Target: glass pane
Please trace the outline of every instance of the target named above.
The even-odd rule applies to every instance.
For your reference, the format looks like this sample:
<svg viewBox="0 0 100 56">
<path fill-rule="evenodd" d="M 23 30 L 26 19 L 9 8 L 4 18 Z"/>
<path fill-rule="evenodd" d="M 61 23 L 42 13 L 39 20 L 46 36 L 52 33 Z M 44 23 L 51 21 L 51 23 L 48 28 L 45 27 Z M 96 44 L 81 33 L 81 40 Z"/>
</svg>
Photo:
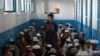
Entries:
<svg viewBox="0 0 100 56">
<path fill-rule="evenodd" d="M 15 3 L 16 5 L 15 0 L 5 0 L 5 10 L 3 11 L 15 11 L 16 9 Z M 9 3 L 8 4 L 8 2 L 9 2 Z"/>
<path fill-rule="evenodd" d="M 31 3 L 31 9 L 30 7 L 31 11 L 31 12 L 35 12 L 35 2 L 33 0 Z"/>
<path fill-rule="evenodd" d="M 21 11 L 25 11 L 25 0 L 21 0 Z"/>
</svg>

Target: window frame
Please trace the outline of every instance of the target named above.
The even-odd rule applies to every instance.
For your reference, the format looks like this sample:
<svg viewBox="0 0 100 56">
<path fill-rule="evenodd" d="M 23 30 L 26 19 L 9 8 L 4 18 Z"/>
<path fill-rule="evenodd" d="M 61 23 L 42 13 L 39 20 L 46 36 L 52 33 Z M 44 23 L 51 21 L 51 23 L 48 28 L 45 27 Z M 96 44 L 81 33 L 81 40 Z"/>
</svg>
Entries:
<svg viewBox="0 0 100 56">
<path fill-rule="evenodd" d="M 8 10 L 6 10 L 6 6 L 7 8 L 6 3 L 8 3 L 9 2 L 5 2 L 6 1 L 8 0 L 4 0 L 4 6 L 4 12 L 16 12 L 16 0 L 13 0 L 9 1 L 10 3 L 12 1 L 12 9 Z"/>
</svg>

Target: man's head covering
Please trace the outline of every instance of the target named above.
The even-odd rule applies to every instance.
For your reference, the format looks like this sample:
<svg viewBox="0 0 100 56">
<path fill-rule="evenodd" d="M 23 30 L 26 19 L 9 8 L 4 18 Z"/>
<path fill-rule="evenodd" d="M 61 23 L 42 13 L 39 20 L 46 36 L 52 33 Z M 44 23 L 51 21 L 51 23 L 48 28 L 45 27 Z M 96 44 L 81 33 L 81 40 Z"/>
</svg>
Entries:
<svg viewBox="0 0 100 56">
<path fill-rule="evenodd" d="M 52 53 L 56 53 L 56 49 L 55 48 L 51 48 L 49 52 Z"/>
<path fill-rule="evenodd" d="M 37 37 L 33 37 L 33 41 L 38 41 L 38 38 Z"/>
<path fill-rule="evenodd" d="M 10 38 L 9 41 L 12 42 L 15 40 L 12 38 Z"/>
<path fill-rule="evenodd" d="M 32 50 L 31 46 L 27 45 L 26 48 L 26 50 Z"/>
<path fill-rule="evenodd" d="M 77 46 L 81 46 L 80 45 L 79 43 L 75 43 L 76 48 Z"/>
<path fill-rule="evenodd" d="M 91 44 L 98 44 L 100 42 L 97 40 L 89 40 Z"/>
<path fill-rule="evenodd" d="M 71 39 L 69 38 L 66 39 L 67 42 L 71 42 Z"/>
<path fill-rule="evenodd" d="M 38 45 L 35 45 L 34 44 L 33 49 L 39 49 L 42 48 Z"/>
<path fill-rule="evenodd" d="M 41 34 L 39 33 L 36 34 L 37 37 L 41 37 Z"/>
<path fill-rule="evenodd" d="M 78 56 L 90 56 L 88 55 L 90 54 L 85 51 L 79 51 L 78 54 Z"/>
<path fill-rule="evenodd" d="M 66 25 L 68 25 L 69 27 L 73 26 L 69 23 L 66 23 Z"/>
<path fill-rule="evenodd" d="M 69 48 L 73 46 L 70 42 L 67 46 Z"/>
<path fill-rule="evenodd" d="M 53 46 L 50 44 L 45 45 L 50 48 Z"/>
<path fill-rule="evenodd" d="M 58 26 L 64 26 L 62 24 L 58 24 Z"/>
<path fill-rule="evenodd" d="M 68 27 L 68 29 L 69 31 L 73 29 L 73 28 Z"/>
<path fill-rule="evenodd" d="M 74 43 L 79 43 L 79 40 L 78 39 L 74 39 Z"/>
<path fill-rule="evenodd" d="M 69 33 L 69 30 L 65 30 L 65 33 Z"/>
<path fill-rule="evenodd" d="M 62 30 L 61 31 L 65 29 L 64 27 L 60 29 Z"/>
<path fill-rule="evenodd" d="M 30 26 L 28 27 L 32 29 L 33 27 L 34 26 Z"/>
<path fill-rule="evenodd" d="M 63 37 L 64 35 L 65 34 L 61 34 L 60 37 Z"/>
<path fill-rule="evenodd" d="M 24 35 L 24 32 L 20 32 L 20 35 Z"/>
</svg>

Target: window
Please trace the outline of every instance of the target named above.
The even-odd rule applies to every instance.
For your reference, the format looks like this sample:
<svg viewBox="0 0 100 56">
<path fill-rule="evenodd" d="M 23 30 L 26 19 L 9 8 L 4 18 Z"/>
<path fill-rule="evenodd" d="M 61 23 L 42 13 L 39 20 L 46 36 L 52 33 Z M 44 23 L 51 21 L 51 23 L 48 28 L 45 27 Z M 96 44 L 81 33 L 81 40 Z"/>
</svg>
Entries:
<svg viewBox="0 0 100 56">
<path fill-rule="evenodd" d="M 16 10 L 16 0 L 5 0 L 4 3 L 4 11 L 7 12 L 15 12 Z M 9 3 L 8 4 L 8 2 L 9 2 Z"/>
<path fill-rule="evenodd" d="M 27 0 L 26 7 L 27 5 L 26 10 L 28 12 L 30 12 L 30 8 L 31 0 Z"/>
<path fill-rule="evenodd" d="M 30 12 L 35 12 L 35 1 L 31 1 Z"/>
<path fill-rule="evenodd" d="M 21 5 L 20 1 L 22 0 L 16 0 L 16 11 L 19 15 L 20 9 L 20 3 Z"/>
<path fill-rule="evenodd" d="M 21 11 L 24 12 L 25 10 L 25 0 L 21 0 Z"/>
</svg>

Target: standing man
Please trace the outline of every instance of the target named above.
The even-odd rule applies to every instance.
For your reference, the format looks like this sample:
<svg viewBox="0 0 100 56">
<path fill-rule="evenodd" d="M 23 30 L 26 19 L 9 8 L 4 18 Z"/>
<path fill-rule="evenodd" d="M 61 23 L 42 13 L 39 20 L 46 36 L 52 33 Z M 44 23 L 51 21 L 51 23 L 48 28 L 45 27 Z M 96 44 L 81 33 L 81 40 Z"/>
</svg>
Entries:
<svg viewBox="0 0 100 56">
<path fill-rule="evenodd" d="M 48 14 L 47 18 L 48 16 L 48 18 L 47 22 L 44 27 L 45 33 L 45 40 L 47 44 L 51 44 L 54 48 L 57 48 L 57 39 L 58 41 L 57 36 L 57 28 L 58 30 L 56 23 L 52 20 L 54 20 L 54 15 L 52 14 Z"/>
</svg>

